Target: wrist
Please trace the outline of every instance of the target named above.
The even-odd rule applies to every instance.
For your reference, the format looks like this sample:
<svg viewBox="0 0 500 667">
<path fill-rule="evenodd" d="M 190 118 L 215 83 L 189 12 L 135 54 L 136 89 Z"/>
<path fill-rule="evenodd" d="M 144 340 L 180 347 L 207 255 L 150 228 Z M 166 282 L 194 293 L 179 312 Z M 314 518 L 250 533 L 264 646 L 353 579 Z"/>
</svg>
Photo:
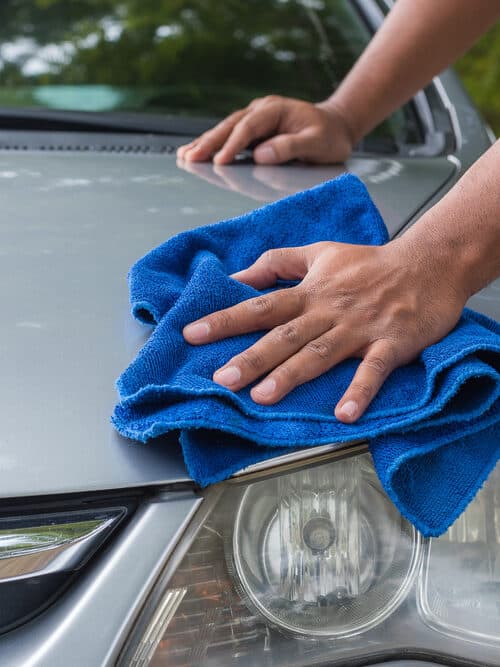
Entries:
<svg viewBox="0 0 500 667">
<path fill-rule="evenodd" d="M 363 134 L 358 131 L 353 123 L 347 110 L 343 105 L 339 103 L 334 94 L 329 98 L 316 104 L 315 106 L 327 112 L 333 119 L 336 125 L 341 128 L 351 145 L 351 147 L 355 146 L 362 138 Z"/>
<path fill-rule="evenodd" d="M 455 235 L 444 232 L 439 217 L 432 208 L 414 225 L 401 236 L 391 242 L 398 245 L 398 250 L 407 261 L 415 265 L 424 282 L 429 282 L 429 277 L 436 291 L 444 290 L 463 307 L 472 294 L 480 288 L 474 286 L 471 275 L 477 267 L 477 259 L 466 243 Z"/>
</svg>

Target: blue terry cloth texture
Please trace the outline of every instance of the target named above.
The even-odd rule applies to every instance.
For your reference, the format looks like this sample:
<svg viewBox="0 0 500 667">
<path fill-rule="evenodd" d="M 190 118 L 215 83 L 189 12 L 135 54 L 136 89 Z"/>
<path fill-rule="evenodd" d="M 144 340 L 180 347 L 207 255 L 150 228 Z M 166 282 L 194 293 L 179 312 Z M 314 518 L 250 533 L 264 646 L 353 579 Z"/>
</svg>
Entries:
<svg viewBox="0 0 500 667">
<path fill-rule="evenodd" d="M 187 345 L 181 332 L 186 323 L 259 294 L 257 290 L 233 280 L 229 275 L 249 266 L 268 248 L 298 246 L 325 240 L 378 245 L 388 242 L 387 230 L 363 183 L 350 174 L 233 219 L 179 234 L 140 259 L 128 273 L 133 313 L 139 320 L 156 325 L 151 337 L 117 382 L 120 399 L 113 416 L 113 424 L 122 435 L 142 442 L 170 432 L 179 437 L 188 470 L 193 479 L 203 486 L 219 481 L 245 466 L 304 446 L 367 439 L 381 483 L 398 508 L 425 535 L 438 535 L 445 531 L 471 500 L 500 456 L 500 324 L 466 309 L 458 325 L 445 339 L 425 350 L 416 361 L 393 372 L 369 408 L 356 424 L 345 425 L 334 418 L 334 407 L 349 384 L 360 360 L 348 359 L 320 377 L 297 388 L 275 406 L 259 406 L 251 400 L 248 387 L 235 393 L 211 381 L 213 371 L 256 341 L 264 332 L 243 335 L 199 347 Z"/>
</svg>

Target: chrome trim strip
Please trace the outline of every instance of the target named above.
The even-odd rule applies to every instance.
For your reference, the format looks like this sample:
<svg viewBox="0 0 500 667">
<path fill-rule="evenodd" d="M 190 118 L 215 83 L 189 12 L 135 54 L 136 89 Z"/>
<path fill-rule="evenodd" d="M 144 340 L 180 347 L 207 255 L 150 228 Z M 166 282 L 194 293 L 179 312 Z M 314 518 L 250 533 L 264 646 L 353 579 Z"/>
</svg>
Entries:
<svg viewBox="0 0 500 667">
<path fill-rule="evenodd" d="M 365 442 L 361 440 L 344 443 L 334 443 L 312 447 L 306 447 L 292 452 L 250 465 L 234 473 L 230 478 L 236 478 L 266 471 L 271 468 L 280 467 L 284 465 L 295 464 L 313 458 L 355 446 Z"/>
<path fill-rule="evenodd" d="M 435 76 L 432 82 L 441 101 L 449 116 L 456 142 L 456 151 L 458 151 L 462 148 L 464 141 L 455 105 L 451 101 L 439 76 Z"/>
<path fill-rule="evenodd" d="M 40 577 L 53 573 L 78 569 L 98 547 L 125 514 L 125 508 L 112 508 L 97 513 L 93 511 L 84 511 L 47 514 L 41 516 L 11 517 L 0 519 L 0 583 L 22 580 L 34 576 Z M 9 527 L 1 528 L 4 523 L 10 523 Z M 25 524 L 17 527 L 17 523 Z"/>
</svg>

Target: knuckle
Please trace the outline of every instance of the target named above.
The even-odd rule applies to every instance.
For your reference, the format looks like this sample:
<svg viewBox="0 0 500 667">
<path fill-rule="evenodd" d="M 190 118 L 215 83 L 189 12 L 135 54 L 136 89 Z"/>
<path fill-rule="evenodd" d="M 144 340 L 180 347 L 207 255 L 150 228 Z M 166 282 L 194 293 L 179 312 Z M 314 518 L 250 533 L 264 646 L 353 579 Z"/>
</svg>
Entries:
<svg viewBox="0 0 500 667">
<path fill-rule="evenodd" d="M 249 104 L 246 109 L 247 111 L 252 110 L 258 108 L 264 103 L 265 99 L 264 97 L 257 97 L 259 98 L 254 98 Z"/>
<path fill-rule="evenodd" d="M 260 371 L 264 366 L 264 358 L 257 350 L 249 349 L 240 354 L 239 358 L 244 364 L 246 366 L 253 371 Z"/>
<path fill-rule="evenodd" d="M 364 361 L 364 365 L 368 367 L 374 371 L 379 375 L 383 376 L 387 374 L 388 370 L 388 364 L 387 360 L 380 356 L 374 355 L 372 356 L 367 356 Z"/>
<path fill-rule="evenodd" d="M 306 350 L 314 355 L 323 361 L 327 360 L 330 356 L 332 351 L 331 349 L 331 345 L 324 341 L 317 340 L 309 342 L 306 346 Z"/>
<path fill-rule="evenodd" d="M 280 261 L 281 260 L 286 259 L 287 253 L 287 248 L 274 248 L 266 251 L 262 254 L 260 260 L 264 263 L 271 266 Z"/>
<path fill-rule="evenodd" d="M 269 264 L 272 263 L 275 254 L 275 250 L 271 249 L 269 249 L 262 254 L 260 258 L 262 262 Z"/>
<path fill-rule="evenodd" d="M 317 304 L 317 305 L 324 304 L 325 293 L 328 293 L 329 280 L 322 277 L 319 277 L 315 279 L 314 283 L 308 286 L 308 296 L 311 302 Z M 333 299 L 329 298 L 328 301 L 327 306 L 330 310 L 332 305 L 335 307 L 336 303 Z"/>
<path fill-rule="evenodd" d="M 276 103 L 281 101 L 281 97 L 279 95 L 275 95 L 271 94 L 272 95 L 268 95 L 263 98 L 262 99 L 263 102 L 267 104 Z"/>
<path fill-rule="evenodd" d="M 356 299 L 354 295 L 351 290 L 338 290 L 335 295 L 336 306 L 342 310 L 348 310 L 353 308 L 356 304 Z"/>
<path fill-rule="evenodd" d="M 254 135 L 258 130 L 258 124 L 257 120 L 253 114 L 248 114 L 240 121 L 237 127 L 240 133 L 244 133 L 250 135 Z"/>
<path fill-rule="evenodd" d="M 368 304 L 363 307 L 363 316 L 369 324 L 375 324 L 378 322 L 379 314 L 379 309 L 376 305 L 372 304 Z"/>
<path fill-rule="evenodd" d="M 213 315 L 210 320 L 210 325 L 217 330 L 222 330 L 226 329 L 230 326 L 232 321 L 230 315 L 225 311 L 220 311 Z"/>
<path fill-rule="evenodd" d="M 264 295 L 250 300 L 248 304 L 252 311 L 258 315 L 262 315 L 264 316 L 272 314 L 274 310 L 274 304 L 272 299 L 268 295 Z"/>
<path fill-rule="evenodd" d="M 374 390 L 373 386 L 369 383 L 365 382 L 356 381 L 351 384 L 351 389 L 356 393 L 366 399 L 371 399 L 372 395 L 373 397 Z"/>
<path fill-rule="evenodd" d="M 293 323 L 288 323 L 277 328 L 276 335 L 278 342 L 282 342 L 290 344 L 295 344 L 299 343 L 301 338 L 297 325 Z"/>
</svg>

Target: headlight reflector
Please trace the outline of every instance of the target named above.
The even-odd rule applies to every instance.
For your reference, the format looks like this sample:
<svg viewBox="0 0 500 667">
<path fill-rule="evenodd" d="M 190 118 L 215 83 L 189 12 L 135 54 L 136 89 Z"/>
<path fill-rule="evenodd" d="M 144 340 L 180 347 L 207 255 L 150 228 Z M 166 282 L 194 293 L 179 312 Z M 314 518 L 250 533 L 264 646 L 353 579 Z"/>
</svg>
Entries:
<svg viewBox="0 0 500 667">
<path fill-rule="evenodd" d="M 287 632 L 313 637 L 340 637 L 353 635 L 376 625 L 397 607 L 414 578 L 420 555 L 420 537 L 416 530 L 402 518 L 382 490 L 372 466 L 362 458 L 350 458 L 252 484 L 245 491 L 237 512 L 231 550 L 236 574 L 245 601 L 276 627 Z"/>
</svg>

